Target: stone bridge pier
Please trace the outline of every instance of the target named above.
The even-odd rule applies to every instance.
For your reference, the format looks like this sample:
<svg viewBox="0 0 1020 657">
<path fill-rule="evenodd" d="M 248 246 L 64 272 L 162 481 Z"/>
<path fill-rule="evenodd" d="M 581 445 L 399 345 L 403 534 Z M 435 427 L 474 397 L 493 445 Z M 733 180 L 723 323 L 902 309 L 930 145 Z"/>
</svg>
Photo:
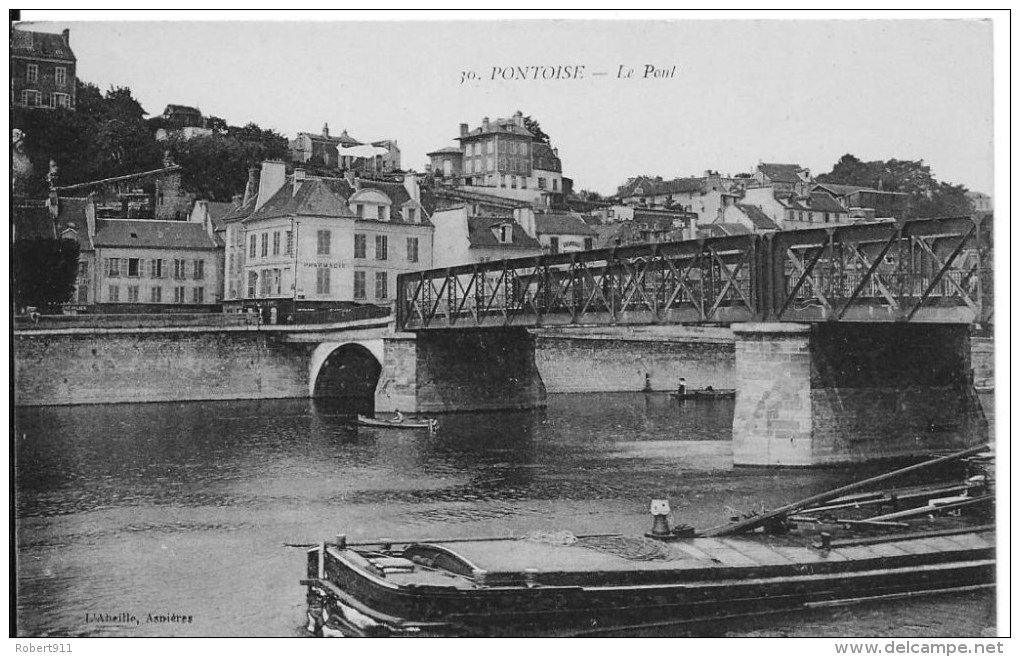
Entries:
<svg viewBox="0 0 1020 657">
<path fill-rule="evenodd" d="M 396 410 L 423 412 L 436 412 L 523 409 L 545 406 L 546 392 L 535 362 L 534 338 L 525 329 L 509 328 L 466 331 L 433 331 L 416 334 L 397 334 L 382 341 L 383 349 L 382 369 L 375 395 L 376 410 L 382 412 Z"/>
<path fill-rule="evenodd" d="M 737 393 L 734 420 L 734 465 L 759 466 L 812 466 L 927 453 L 933 450 L 956 449 L 988 440 L 987 423 L 972 383 L 969 326 L 949 324 L 832 323 L 828 324 L 752 323 L 734 325 Z"/>
</svg>

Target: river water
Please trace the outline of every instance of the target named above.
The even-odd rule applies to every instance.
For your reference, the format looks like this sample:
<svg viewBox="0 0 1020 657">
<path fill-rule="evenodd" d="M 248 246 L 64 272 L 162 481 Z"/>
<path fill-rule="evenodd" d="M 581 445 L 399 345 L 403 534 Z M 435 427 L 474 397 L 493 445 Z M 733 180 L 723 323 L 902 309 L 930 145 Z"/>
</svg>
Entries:
<svg viewBox="0 0 1020 657">
<path fill-rule="evenodd" d="M 352 427 L 343 410 L 307 400 L 248 401 L 23 408 L 16 410 L 17 623 L 20 636 L 302 636 L 304 617 L 304 550 L 291 545 L 312 544 L 344 532 L 350 540 L 520 535 L 533 530 L 642 533 L 650 528 L 649 499 L 670 498 L 675 520 L 703 528 L 726 521 L 733 511 L 777 506 L 877 472 L 871 468 L 781 470 L 731 467 L 732 401 L 675 401 L 662 394 L 609 394 L 550 395 L 546 410 L 442 416 L 439 434 Z M 958 636 L 994 634 L 994 595 L 982 593 L 819 611 L 789 617 L 749 620 L 675 632 L 728 636 Z"/>
</svg>

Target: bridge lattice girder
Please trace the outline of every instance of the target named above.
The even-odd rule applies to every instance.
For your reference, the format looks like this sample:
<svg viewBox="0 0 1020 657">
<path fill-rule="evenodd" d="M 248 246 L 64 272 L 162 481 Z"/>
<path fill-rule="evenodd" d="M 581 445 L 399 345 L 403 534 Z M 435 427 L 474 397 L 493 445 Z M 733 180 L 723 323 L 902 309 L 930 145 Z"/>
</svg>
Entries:
<svg viewBox="0 0 1020 657">
<path fill-rule="evenodd" d="M 397 323 L 402 330 L 589 324 L 728 323 L 758 321 L 820 322 L 835 321 L 865 321 L 967 323 L 991 320 L 991 220 L 966 217 L 846 226 L 832 226 L 762 235 L 749 235 L 632 246 L 466 265 L 402 275 L 398 278 Z"/>
</svg>

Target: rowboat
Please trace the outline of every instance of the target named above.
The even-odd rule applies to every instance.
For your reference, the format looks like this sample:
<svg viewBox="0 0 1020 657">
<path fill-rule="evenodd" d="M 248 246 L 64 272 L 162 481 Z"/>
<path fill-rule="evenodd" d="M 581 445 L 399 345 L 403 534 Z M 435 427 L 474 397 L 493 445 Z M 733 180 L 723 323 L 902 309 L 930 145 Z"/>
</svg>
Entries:
<svg viewBox="0 0 1020 657">
<path fill-rule="evenodd" d="M 860 493 L 861 482 L 764 513 L 754 514 L 700 533 L 688 527 L 669 528 L 667 502 L 653 501 L 654 526 L 644 537 L 615 534 L 574 535 L 569 532 L 538 532 L 518 537 L 397 541 L 389 539 L 349 544 L 344 534 L 307 552 L 307 630 L 322 636 L 573 636 L 628 632 L 683 624 L 931 594 L 986 589 L 995 586 L 995 529 L 988 513 L 991 483 L 972 477 L 956 484 L 931 488 L 936 498 L 925 498 L 923 486 L 902 488 L 918 494 L 883 498 L 884 493 Z M 898 471 L 902 473 L 978 453 L 969 450 Z M 884 481 L 896 472 L 867 481 Z"/>
<path fill-rule="evenodd" d="M 732 389 L 720 389 L 706 388 L 704 389 L 688 389 L 683 392 L 674 392 L 670 393 L 671 397 L 679 400 L 694 399 L 716 399 L 735 398 L 736 391 Z"/>
<path fill-rule="evenodd" d="M 401 420 L 391 419 L 379 419 L 357 414 L 356 424 L 361 426 L 376 427 L 395 429 L 425 429 L 433 432 L 438 429 L 438 420 L 431 418 L 412 419 L 406 418 Z"/>
</svg>

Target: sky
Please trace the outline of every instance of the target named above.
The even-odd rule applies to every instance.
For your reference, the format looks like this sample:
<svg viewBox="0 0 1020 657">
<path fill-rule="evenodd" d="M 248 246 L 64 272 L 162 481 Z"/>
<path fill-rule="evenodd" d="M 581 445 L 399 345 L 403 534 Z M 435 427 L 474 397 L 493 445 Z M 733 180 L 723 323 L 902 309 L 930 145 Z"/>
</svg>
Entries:
<svg viewBox="0 0 1020 657">
<path fill-rule="evenodd" d="M 427 152 L 454 144 L 461 123 L 479 126 L 483 118 L 508 117 L 518 110 L 537 119 L 550 137 L 575 188 L 611 193 L 629 177 L 641 174 L 666 177 L 701 175 L 709 168 L 727 175 L 750 171 L 759 161 L 798 163 L 816 175 L 829 171 L 842 154 L 851 153 L 863 160 L 924 159 L 938 179 L 989 193 L 993 191 L 993 73 L 992 22 L 985 20 L 553 20 L 367 21 L 359 20 L 181 21 L 147 22 L 116 20 L 61 21 L 59 13 L 30 29 L 56 32 L 69 27 L 80 79 L 101 86 L 128 86 L 150 114 L 159 115 L 168 103 L 191 105 L 238 126 L 252 121 L 292 138 L 298 131 L 319 132 L 327 122 L 333 135 L 344 129 L 361 141 L 397 139 L 404 167 L 423 171 Z M 663 75 L 644 77 L 648 65 Z"/>
</svg>

